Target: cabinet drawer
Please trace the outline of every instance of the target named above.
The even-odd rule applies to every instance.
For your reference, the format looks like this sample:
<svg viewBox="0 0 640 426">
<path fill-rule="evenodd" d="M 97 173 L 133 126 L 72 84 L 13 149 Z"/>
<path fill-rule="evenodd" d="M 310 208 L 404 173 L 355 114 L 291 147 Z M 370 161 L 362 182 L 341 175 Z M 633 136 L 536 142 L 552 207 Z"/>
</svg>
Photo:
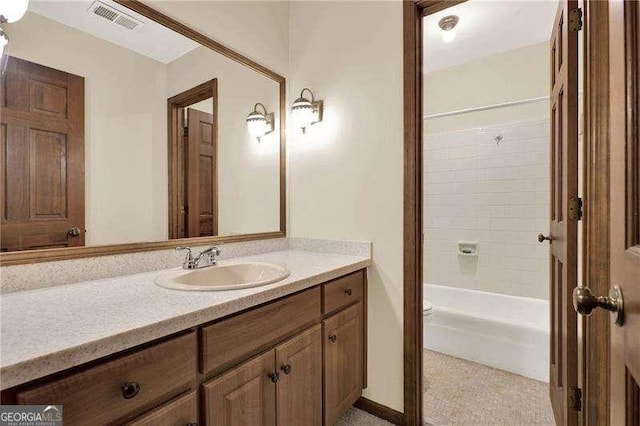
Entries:
<svg viewBox="0 0 640 426">
<path fill-rule="evenodd" d="M 65 424 L 105 424 L 117 421 L 142 412 L 162 402 L 185 392 L 194 385 L 196 377 L 196 333 L 192 332 L 117 358 L 55 380 L 16 393 L 17 403 L 23 405 L 63 405 L 63 419 Z M 123 387 L 127 382 L 127 393 Z M 139 390 L 134 392 L 136 384 Z"/>
<path fill-rule="evenodd" d="M 201 373 L 206 374 L 221 371 L 227 367 L 237 363 L 274 343 L 280 338 L 287 335 L 319 318 L 321 314 L 321 301 L 320 288 L 316 287 L 305 291 L 256 308 L 219 322 L 202 328 L 201 339 Z"/>
<path fill-rule="evenodd" d="M 137 418 L 126 425 L 131 426 L 184 426 L 198 423 L 198 414 L 197 395 L 195 391 L 191 391 Z"/>
<path fill-rule="evenodd" d="M 346 306 L 358 300 L 362 299 L 364 291 L 364 270 L 362 270 L 337 279 L 323 285 L 323 314 L 329 313 Z"/>
</svg>

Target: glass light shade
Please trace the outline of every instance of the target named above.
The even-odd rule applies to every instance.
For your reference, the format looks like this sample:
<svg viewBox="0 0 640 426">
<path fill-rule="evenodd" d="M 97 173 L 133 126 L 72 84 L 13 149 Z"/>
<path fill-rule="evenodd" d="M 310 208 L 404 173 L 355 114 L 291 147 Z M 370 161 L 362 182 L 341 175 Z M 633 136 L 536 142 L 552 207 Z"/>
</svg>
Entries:
<svg viewBox="0 0 640 426">
<path fill-rule="evenodd" d="M 28 6 L 28 0 L 0 0 L 0 13 L 8 23 L 12 23 L 17 21 L 23 17 L 27 10 Z"/>
<path fill-rule="evenodd" d="M 452 30 L 444 31 L 443 32 L 443 41 L 448 43 L 454 41 L 456 37 L 456 35 L 455 30 L 451 29 Z"/>
<path fill-rule="evenodd" d="M 315 116 L 313 106 L 310 101 L 303 98 L 300 98 L 294 102 L 291 108 L 291 112 L 292 118 L 294 125 L 301 128 L 304 132 L 306 128 L 310 126 L 314 120 Z"/>
<path fill-rule="evenodd" d="M 257 138 L 258 140 L 265 135 L 268 131 L 268 127 L 267 120 L 264 114 L 253 112 L 246 119 L 248 130 L 251 136 Z"/>
</svg>

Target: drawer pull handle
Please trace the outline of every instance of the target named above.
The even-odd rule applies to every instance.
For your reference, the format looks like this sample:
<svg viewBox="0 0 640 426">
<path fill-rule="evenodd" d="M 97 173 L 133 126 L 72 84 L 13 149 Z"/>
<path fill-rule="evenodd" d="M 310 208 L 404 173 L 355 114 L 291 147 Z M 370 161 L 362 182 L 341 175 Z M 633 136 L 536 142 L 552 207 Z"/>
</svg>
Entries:
<svg viewBox="0 0 640 426">
<path fill-rule="evenodd" d="M 268 374 L 269 379 L 274 383 L 277 383 L 279 379 L 279 374 L 277 372 L 273 372 L 273 373 Z"/>
<path fill-rule="evenodd" d="M 335 343 L 337 340 L 337 335 L 334 334 L 329 336 L 329 340 L 331 343 Z"/>
<path fill-rule="evenodd" d="M 351 288 L 347 288 L 344 290 L 344 294 L 348 296 L 351 296 L 352 294 L 352 290 Z"/>
<path fill-rule="evenodd" d="M 138 395 L 138 394 L 140 390 L 140 385 L 136 382 L 125 382 L 127 383 L 123 384 L 121 389 L 122 391 L 122 396 L 126 399 L 131 399 Z"/>
<path fill-rule="evenodd" d="M 291 370 L 291 366 L 288 364 L 286 364 L 281 366 L 281 370 L 287 375 L 290 374 Z"/>
<path fill-rule="evenodd" d="M 198 424 L 194 422 L 189 422 L 191 423 L 187 423 L 186 426 L 198 426 Z"/>
</svg>

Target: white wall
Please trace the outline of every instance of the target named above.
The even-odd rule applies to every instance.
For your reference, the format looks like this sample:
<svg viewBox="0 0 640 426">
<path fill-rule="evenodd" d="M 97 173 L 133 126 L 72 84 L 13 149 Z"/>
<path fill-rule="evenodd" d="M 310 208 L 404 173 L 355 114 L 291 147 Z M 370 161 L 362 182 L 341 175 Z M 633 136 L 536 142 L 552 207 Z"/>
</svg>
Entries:
<svg viewBox="0 0 640 426">
<path fill-rule="evenodd" d="M 288 137 L 290 194 L 290 232 L 291 236 L 367 240 L 373 241 L 373 267 L 369 269 L 368 352 L 368 387 L 364 396 L 398 410 L 403 411 L 403 336 L 402 313 L 403 296 L 402 253 L 403 222 L 402 7 L 402 2 L 292 2 L 290 6 L 290 100 L 304 87 L 308 87 L 324 100 L 325 110 L 323 122 L 310 127 L 304 137 L 298 129 L 291 129 Z"/>
<path fill-rule="evenodd" d="M 23 19 L 6 27 L 11 40 L 6 50 L 7 54 L 85 77 L 85 168 L 87 245 L 163 240 L 167 238 L 167 176 L 165 66 L 153 60 L 33 13 L 27 13 Z"/>
<path fill-rule="evenodd" d="M 545 96 L 549 96 L 549 43 L 545 42 L 486 57 L 457 66 L 424 74 L 424 93 L 423 100 L 425 115 Z M 547 100 L 535 103 L 501 109 L 496 109 L 426 120 L 425 125 L 425 132 L 437 132 L 451 130 L 457 130 L 536 118 L 549 117 L 549 104 Z"/>
<path fill-rule="evenodd" d="M 424 121 L 424 226 L 424 274 L 425 282 L 526 297 L 548 299 L 548 246 L 539 244 L 536 238 L 539 232 L 547 232 L 549 224 L 549 100 L 531 104 L 429 119 Z M 534 45 L 487 57 L 425 75 L 424 100 L 426 113 L 438 113 L 549 95 L 548 42 Z M 478 241 L 479 257 L 465 257 L 457 254 L 457 241 Z M 499 135 L 504 138 L 498 144 L 494 138 Z"/>
</svg>

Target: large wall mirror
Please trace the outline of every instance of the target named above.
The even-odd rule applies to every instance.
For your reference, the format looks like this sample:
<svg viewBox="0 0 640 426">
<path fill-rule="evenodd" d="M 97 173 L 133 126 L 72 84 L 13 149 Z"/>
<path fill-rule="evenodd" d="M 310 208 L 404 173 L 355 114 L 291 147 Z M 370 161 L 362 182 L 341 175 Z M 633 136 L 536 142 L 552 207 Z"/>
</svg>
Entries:
<svg viewBox="0 0 640 426">
<path fill-rule="evenodd" d="M 284 186 L 284 78 L 138 2 L 122 0 L 31 1 L 27 14 L 20 21 L 2 26 L 9 37 L 2 63 L 1 103 L 0 198 L 1 203 L 0 260 L 5 264 L 118 252 L 118 247 L 129 250 L 167 247 L 175 243 L 174 239 L 197 238 L 199 243 L 285 235 Z M 250 133 L 246 118 L 257 107 L 269 120 L 269 132 L 259 139 Z"/>
</svg>

